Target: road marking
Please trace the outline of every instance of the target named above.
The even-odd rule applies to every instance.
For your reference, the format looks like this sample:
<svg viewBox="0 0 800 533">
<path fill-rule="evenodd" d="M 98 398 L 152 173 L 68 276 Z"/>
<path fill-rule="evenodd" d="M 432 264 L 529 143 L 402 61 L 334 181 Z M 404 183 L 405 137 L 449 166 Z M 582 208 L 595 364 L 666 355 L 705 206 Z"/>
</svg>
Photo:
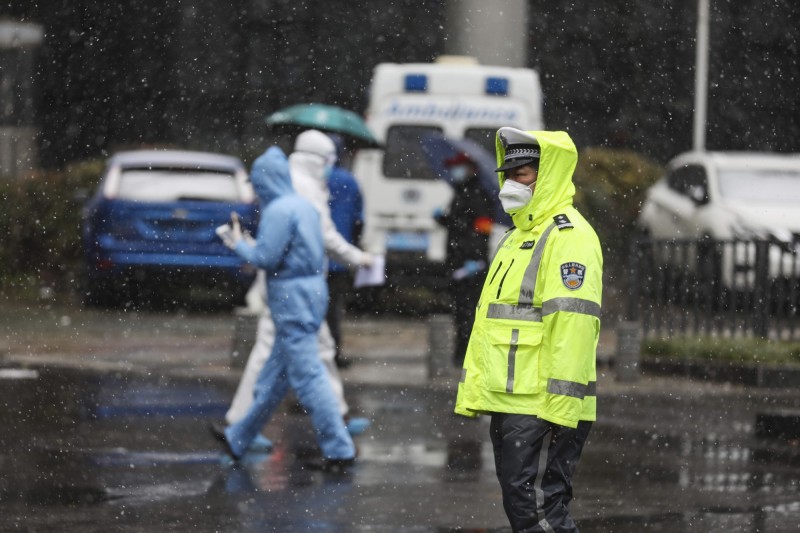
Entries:
<svg viewBox="0 0 800 533">
<path fill-rule="evenodd" d="M 36 370 L 28 369 L 1 368 L 0 371 L 0 379 L 38 379 L 40 373 Z"/>
</svg>

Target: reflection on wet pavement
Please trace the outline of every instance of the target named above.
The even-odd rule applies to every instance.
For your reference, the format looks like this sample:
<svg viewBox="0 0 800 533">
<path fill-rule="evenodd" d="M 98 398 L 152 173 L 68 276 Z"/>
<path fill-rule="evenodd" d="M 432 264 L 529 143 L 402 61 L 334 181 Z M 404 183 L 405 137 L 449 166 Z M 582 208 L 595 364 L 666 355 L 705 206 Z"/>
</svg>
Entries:
<svg viewBox="0 0 800 533">
<path fill-rule="evenodd" d="M 276 444 L 270 455 L 249 455 L 239 464 L 226 459 L 207 430 L 208 423 L 222 417 L 237 380 L 151 372 L 104 372 L 53 367 L 0 369 L 0 503 L 3 509 L 0 529 L 109 531 L 123 524 L 127 530 L 216 531 L 508 531 L 495 475 L 486 419 L 470 420 L 452 415 L 453 384 L 405 381 L 401 377 L 425 371 L 421 354 L 406 357 L 388 352 L 361 359 L 345 373 L 352 409 L 373 421 L 370 430 L 356 438 L 360 458 L 354 468 L 338 476 L 304 469 L 302 459 L 318 454 L 312 428 L 306 416 L 287 403 L 264 431 Z M 795 531 L 800 520 L 800 448 L 795 440 L 756 437 L 754 422 L 759 411 L 794 406 L 793 391 L 754 394 L 726 387 L 711 388 L 677 380 L 642 381 L 636 386 L 601 379 L 600 411 L 576 477 L 573 510 L 583 532 L 700 531 L 748 532 Z M 390 381 L 376 381 L 387 368 L 393 369 Z M 359 375 L 358 365 L 372 366 Z"/>
</svg>

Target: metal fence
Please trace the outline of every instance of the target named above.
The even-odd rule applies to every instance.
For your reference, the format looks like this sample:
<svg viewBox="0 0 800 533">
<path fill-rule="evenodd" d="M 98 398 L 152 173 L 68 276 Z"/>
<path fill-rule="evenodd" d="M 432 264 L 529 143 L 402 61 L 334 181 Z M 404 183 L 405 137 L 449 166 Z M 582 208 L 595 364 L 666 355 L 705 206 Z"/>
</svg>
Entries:
<svg viewBox="0 0 800 533">
<path fill-rule="evenodd" d="M 785 340 L 800 339 L 798 308 L 800 301 L 800 256 L 793 243 L 763 240 L 743 241 L 717 241 L 702 240 L 638 240 L 632 244 L 629 259 L 629 285 L 627 319 L 640 322 L 645 337 L 681 336 L 756 337 Z"/>
</svg>

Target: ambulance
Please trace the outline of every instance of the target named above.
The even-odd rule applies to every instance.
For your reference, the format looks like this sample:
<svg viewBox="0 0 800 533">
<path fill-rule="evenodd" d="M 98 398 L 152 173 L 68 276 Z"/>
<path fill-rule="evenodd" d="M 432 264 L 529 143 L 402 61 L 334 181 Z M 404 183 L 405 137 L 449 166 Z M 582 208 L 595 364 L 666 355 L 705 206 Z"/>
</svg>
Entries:
<svg viewBox="0 0 800 533">
<path fill-rule="evenodd" d="M 365 117 L 368 126 L 381 144 L 383 149 L 361 149 L 353 160 L 353 172 L 360 184 L 364 198 L 365 222 L 362 244 L 369 251 L 386 255 L 389 283 L 397 283 L 399 277 L 412 276 L 412 283 L 442 285 L 447 282 L 443 269 L 447 239 L 446 231 L 434 221 L 433 214 L 437 209 L 446 210 L 452 197 L 451 187 L 436 175 L 420 145 L 427 134 L 438 133 L 451 138 L 472 140 L 494 154 L 494 134 L 499 127 L 510 126 L 526 130 L 543 129 L 542 109 L 543 99 L 538 73 L 532 69 L 480 65 L 472 58 L 445 56 L 433 63 L 379 64 L 374 70 Z"/>
</svg>

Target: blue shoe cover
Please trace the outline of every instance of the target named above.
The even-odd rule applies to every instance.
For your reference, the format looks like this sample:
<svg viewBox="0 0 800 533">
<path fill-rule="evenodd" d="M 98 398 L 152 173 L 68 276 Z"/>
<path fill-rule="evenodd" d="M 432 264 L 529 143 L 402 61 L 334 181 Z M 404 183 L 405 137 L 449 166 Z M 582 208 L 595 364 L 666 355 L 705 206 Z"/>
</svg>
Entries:
<svg viewBox="0 0 800 533">
<path fill-rule="evenodd" d="M 348 431 L 351 436 L 359 435 L 368 429 L 371 424 L 370 420 L 366 418 L 362 417 L 351 417 L 347 422 L 346 426 Z"/>
</svg>

